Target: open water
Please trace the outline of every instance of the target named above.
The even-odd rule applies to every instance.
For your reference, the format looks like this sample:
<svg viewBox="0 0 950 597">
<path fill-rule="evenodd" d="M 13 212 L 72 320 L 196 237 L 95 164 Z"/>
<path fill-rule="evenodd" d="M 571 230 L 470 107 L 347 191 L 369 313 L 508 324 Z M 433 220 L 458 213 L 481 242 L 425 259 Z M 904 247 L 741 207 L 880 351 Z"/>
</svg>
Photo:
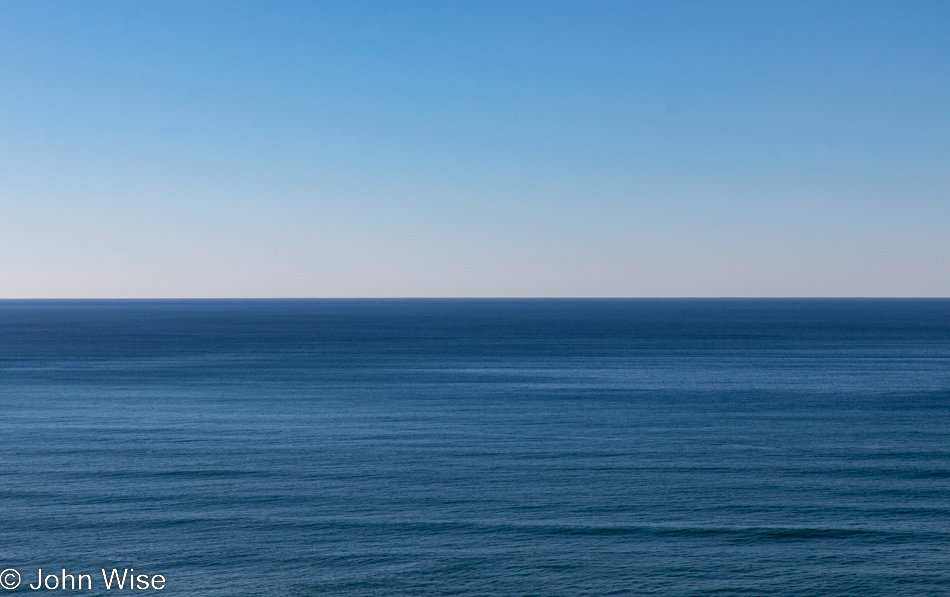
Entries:
<svg viewBox="0 0 950 597">
<path fill-rule="evenodd" d="M 92 589 L 74 593 L 107 595 L 100 569 L 164 575 L 166 588 L 148 595 L 312 596 L 855 595 L 950 595 L 950 300 L 315 300 L 311 301 L 0 301 L 0 568 L 19 570 L 23 583 L 10 594 L 31 593 L 39 573 L 90 574 Z"/>
</svg>

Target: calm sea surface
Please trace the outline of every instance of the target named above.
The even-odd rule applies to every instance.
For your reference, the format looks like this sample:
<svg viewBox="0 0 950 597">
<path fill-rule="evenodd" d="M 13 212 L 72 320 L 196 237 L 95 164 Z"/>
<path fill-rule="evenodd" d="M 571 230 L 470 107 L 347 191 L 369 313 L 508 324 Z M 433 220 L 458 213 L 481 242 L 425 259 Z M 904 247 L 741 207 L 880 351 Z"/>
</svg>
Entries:
<svg viewBox="0 0 950 597">
<path fill-rule="evenodd" d="M 950 300 L 342 300 L 332 301 L 0 301 L 0 568 L 17 568 L 24 582 L 12 594 L 30 591 L 38 571 L 92 574 L 93 594 L 106 594 L 100 569 L 126 568 L 167 578 L 160 595 L 486 596 L 675 595 L 950 595 Z"/>
</svg>

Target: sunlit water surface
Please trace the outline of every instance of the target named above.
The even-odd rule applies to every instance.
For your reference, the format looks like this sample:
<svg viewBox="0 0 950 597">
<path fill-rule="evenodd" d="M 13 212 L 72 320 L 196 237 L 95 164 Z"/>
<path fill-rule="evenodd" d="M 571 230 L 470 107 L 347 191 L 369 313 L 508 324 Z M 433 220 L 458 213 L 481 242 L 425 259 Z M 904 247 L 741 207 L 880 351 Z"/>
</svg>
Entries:
<svg viewBox="0 0 950 597">
<path fill-rule="evenodd" d="M 829 300 L 302 301 L 0 302 L 0 567 L 20 570 L 25 592 L 39 569 L 93 574 L 94 594 L 103 592 L 101 567 L 164 575 L 168 584 L 158 595 L 374 595 L 861 595 L 950 595 L 950 301 Z"/>
</svg>

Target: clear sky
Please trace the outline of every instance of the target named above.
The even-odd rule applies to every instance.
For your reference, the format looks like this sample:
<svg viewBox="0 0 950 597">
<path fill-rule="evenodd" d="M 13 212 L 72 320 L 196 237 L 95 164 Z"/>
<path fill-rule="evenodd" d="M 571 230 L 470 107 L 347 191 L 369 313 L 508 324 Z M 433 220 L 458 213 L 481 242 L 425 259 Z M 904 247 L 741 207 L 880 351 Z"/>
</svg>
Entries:
<svg viewBox="0 0 950 597">
<path fill-rule="evenodd" d="M 674 2 L 538 1 L 403 2 L 24 1 L 0 1 L 0 297 L 719 296 L 950 296 L 950 2 Z"/>
</svg>

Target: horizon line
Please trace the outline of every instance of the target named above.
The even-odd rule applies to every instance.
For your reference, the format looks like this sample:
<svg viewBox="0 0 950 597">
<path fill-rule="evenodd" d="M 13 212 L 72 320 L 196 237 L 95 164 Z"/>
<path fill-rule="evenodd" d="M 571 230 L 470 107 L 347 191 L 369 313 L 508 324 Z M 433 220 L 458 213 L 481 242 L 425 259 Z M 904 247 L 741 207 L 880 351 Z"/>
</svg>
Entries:
<svg viewBox="0 0 950 597">
<path fill-rule="evenodd" d="M 381 296 L 341 296 L 315 297 L 311 296 L 293 297 L 280 296 L 222 297 L 38 297 L 0 297 L 0 302 L 31 301 L 184 301 L 327 301 L 342 300 L 385 301 L 408 300 L 523 300 L 527 301 L 536 300 L 950 300 L 950 296 L 882 296 L 872 295 L 858 296 L 737 296 L 733 295 L 699 296 L 674 296 L 669 296 Z"/>
</svg>

